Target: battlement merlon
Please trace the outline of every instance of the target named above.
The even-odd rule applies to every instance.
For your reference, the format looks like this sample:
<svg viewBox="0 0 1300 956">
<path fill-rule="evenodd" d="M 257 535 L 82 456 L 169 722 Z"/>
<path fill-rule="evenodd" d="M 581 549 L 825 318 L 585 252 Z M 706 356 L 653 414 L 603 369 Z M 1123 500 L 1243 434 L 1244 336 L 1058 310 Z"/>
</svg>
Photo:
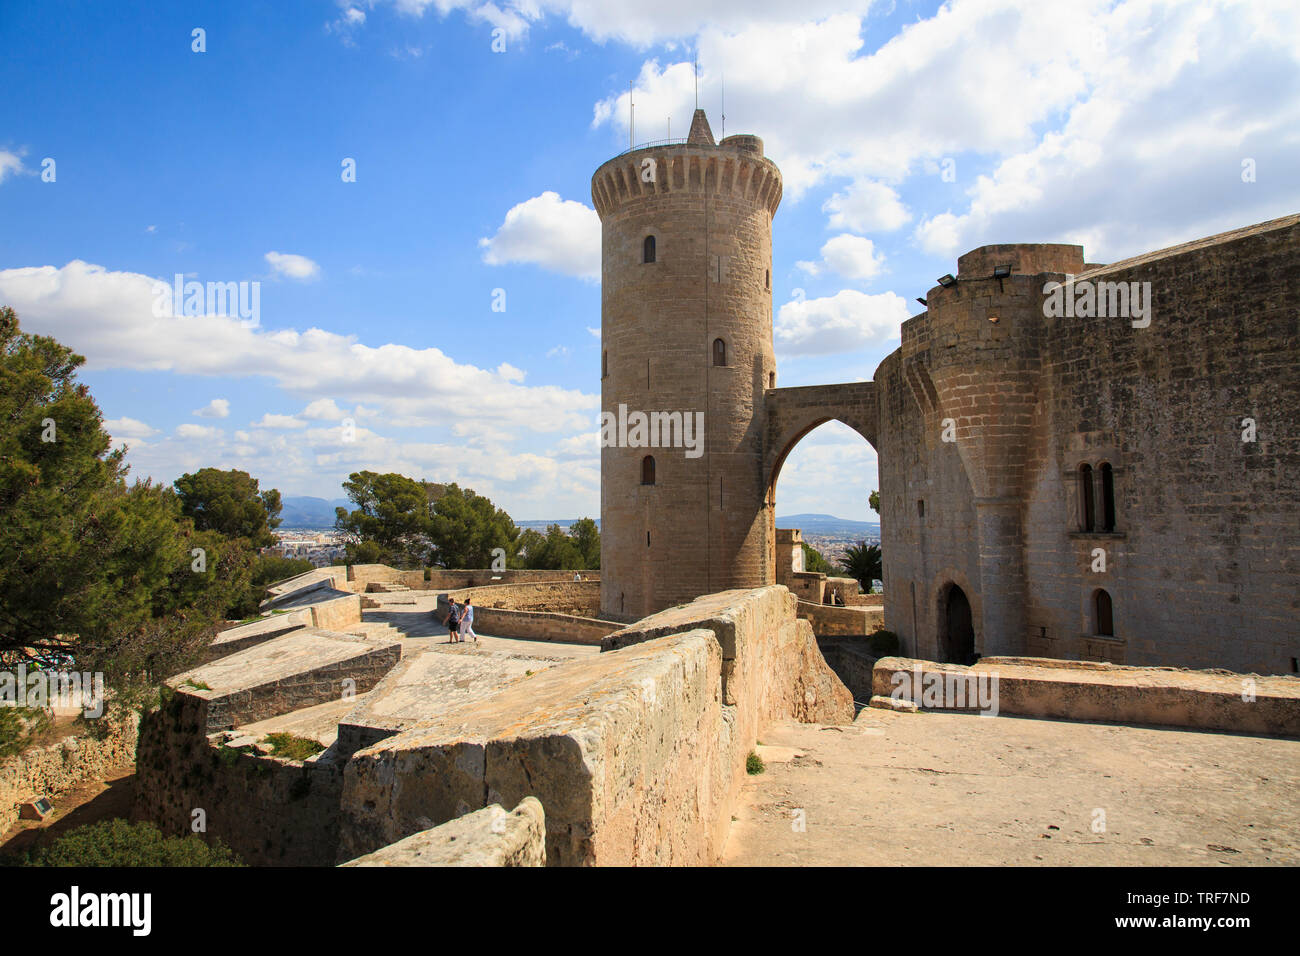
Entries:
<svg viewBox="0 0 1300 956">
<path fill-rule="evenodd" d="M 773 217 L 783 196 L 783 180 L 778 166 L 764 156 L 762 139 L 756 135 L 740 134 L 727 137 L 715 144 L 702 110 L 698 110 L 691 135 L 685 142 L 651 144 L 627 151 L 606 161 L 592 174 L 591 189 L 593 205 L 602 221 L 628 203 L 675 193 L 692 193 L 744 200 L 765 206 Z"/>
</svg>

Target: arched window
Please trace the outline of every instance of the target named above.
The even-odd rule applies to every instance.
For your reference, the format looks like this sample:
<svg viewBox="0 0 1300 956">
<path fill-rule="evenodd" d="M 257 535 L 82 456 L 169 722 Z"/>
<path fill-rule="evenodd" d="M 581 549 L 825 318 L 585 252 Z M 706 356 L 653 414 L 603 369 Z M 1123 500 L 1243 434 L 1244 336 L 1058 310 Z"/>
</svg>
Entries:
<svg viewBox="0 0 1300 956">
<path fill-rule="evenodd" d="M 1081 506 L 1081 517 L 1082 531 L 1095 531 L 1095 512 L 1093 486 L 1093 470 L 1090 464 L 1082 464 L 1079 469 L 1079 490 Z"/>
<path fill-rule="evenodd" d="M 1102 490 L 1102 531 L 1111 532 L 1115 530 L 1116 517 L 1113 470 L 1109 463 L 1104 463 L 1100 466 Z"/>
<path fill-rule="evenodd" d="M 645 237 L 643 245 L 643 263 L 647 264 L 656 262 L 656 241 L 654 235 L 649 235 Z"/>
<path fill-rule="evenodd" d="M 1094 594 L 1095 634 L 1099 636 L 1114 636 L 1112 599 L 1106 590 L 1100 589 Z"/>
<path fill-rule="evenodd" d="M 606 349 L 602 354 L 602 377 L 608 377 L 608 353 Z"/>
<path fill-rule="evenodd" d="M 656 485 L 656 471 L 655 460 L 653 456 L 647 455 L 642 459 L 641 474 L 641 485 Z"/>
<path fill-rule="evenodd" d="M 721 338 L 716 338 L 713 343 L 713 365 L 720 367 L 727 365 L 726 348 L 726 342 Z"/>
<path fill-rule="evenodd" d="M 768 388 L 775 388 L 775 372 L 769 372 L 769 379 Z"/>
<path fill-rule="evenodd" d="M 765 270 L 765 289 L 770 290 L 770 269 Z"/>
</svg>

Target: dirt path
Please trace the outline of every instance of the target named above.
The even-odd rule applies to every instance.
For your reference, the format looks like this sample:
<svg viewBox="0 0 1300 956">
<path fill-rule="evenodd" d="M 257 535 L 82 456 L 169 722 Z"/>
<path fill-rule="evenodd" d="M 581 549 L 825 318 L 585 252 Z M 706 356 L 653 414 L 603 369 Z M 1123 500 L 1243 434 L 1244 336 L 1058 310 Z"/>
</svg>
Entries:
<svg viewBox="0 0 1300 956">
<path fill-rule="evenodd" d="M 131 765 L 113 771 L 106 779 L 87 782 L 53 799 L 56 808 L 45 821 L 21 821 L 0 838 L 0 856 L 19 854 L 30 849 L 38 843 L 45 843 L 76 827 L 109 819 L 120 818 L 129 819 L 134 793 L 135 767 Z"/>
</svg>

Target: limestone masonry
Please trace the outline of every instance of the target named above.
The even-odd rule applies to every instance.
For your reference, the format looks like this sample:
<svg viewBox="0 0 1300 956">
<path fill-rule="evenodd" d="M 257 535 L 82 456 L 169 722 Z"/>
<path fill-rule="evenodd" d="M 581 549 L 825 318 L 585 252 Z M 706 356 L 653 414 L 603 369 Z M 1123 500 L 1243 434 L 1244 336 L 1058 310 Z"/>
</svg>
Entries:
<svg viewBox="0 0 1300 956">
<path fill-rule="evenodd" d="M 1287 217 L 1108 265 L 1088 263 L 1080 246 L 1052 244 L 989 245 L 960 256 L 956 274 L 926 293 L 926 310 L 903 324 L 901 347 L 882 362 L 870 382 L 778 389 L 772 341 L 771 222 L 781 198 L 781 176 L 756 136 L 731 136 L 716 144 L 700 110 L 686 142 L 631 150 L 603 164 L 592 178 L 592 198 L 602 222 L 602 411 L 703 414 L 703 455 L 625 437 L 602 448 L 602 574 L 599 618 L 629 621 L 719 590 L 785 583 L 799 593 L 797 568 L 778 577 L 792 543 L 774 529 L 776 481 L 789 450 L 812 429 L 835 418 L 851 426 L 878 451 L 885 594 L 884 621 L 909 656 L 969 664 L 984 655 L 1020 655 L 1280 673 L 1300 673 L 1300 458 L 1296 408 L 1300 387 L 1300 216 Z"/>
</svg>

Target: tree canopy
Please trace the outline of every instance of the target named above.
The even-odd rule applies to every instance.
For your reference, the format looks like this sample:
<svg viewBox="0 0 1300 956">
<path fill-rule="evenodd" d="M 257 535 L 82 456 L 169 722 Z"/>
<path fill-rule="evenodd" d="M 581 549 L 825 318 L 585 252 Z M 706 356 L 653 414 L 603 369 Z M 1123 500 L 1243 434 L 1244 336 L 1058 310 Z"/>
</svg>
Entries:
<svg viewBox="0 0 1300 956">
<path fill-rule="evenodd" d="M 567 532 L 557 524 L 549 525 L 545 535 L 533 529 L 526 529 L 519 538 L 519 564 L 522 568 L 544 570 L 595 570 L 600 568 L 600 533 L 593 519 L 583 518 L 574 522 Z"/>
<path fill-rule="evenodd" d="M 3 307 L 0 311 L 0 420 L 7 424 L 0 432 L 0 663 L 73 664 L 79 668 L 104 671 L 108 680 L 138 676 L 157 680 L 183 665 L 209 640 L 224 609 L 247 584 L 250 557 L 211 531 L 199 531 L 182 515 L 180 499 L 171 490 L 140 481 L 128 487 L 122 449 L 113 449 L 98 407 L 74 373 L 85 360 L 51 338 L 22 333 L 14 310 Z"/>
<path fill-rule="evenodd" d="M 173 483 L 182 503 L 182 513 L 193 520 L 195 528 L 200 531 L 214 531 L 229 539 L 244 538 L 254 548 L 270 547 L 276 540 L 271 531 L 280 524 L 281 498 L 278 490 L 259 491 L 259 481 L 245 472 L 234 469 L 225 471 L 208 467 L 178 479 Z"/>
</svg>

